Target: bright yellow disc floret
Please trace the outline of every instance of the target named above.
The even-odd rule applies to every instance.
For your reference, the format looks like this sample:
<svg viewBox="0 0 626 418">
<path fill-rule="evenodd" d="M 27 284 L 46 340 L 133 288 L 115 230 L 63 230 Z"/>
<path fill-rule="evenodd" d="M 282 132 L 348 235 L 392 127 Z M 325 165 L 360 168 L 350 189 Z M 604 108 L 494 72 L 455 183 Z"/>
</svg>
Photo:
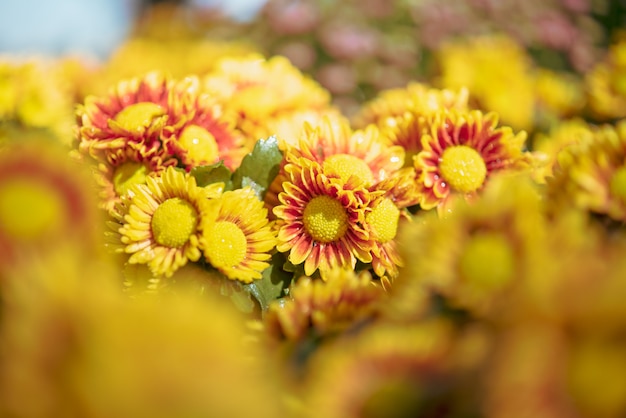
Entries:
<svg viewBox="0 0 626 418">
<path fill-rule="evenodd" d="M 324 243 L 333 242 L 341 238 L 347 230 L 348 216 L 344 208 L 341 203 L 329 196 L 322 195 L 314 198 L 308 203 L 304 211 L 303 218 L 304 225 L 307 231 L 314 240 Z"/>
<path fill-rule="evenodd" d="M 391 199 L 385 198 L 366 215 L 366 222 L 371 225 L 374 231 L 376 240 L 382 243 L 388 242 L 396 237 L 400 211 Z"/>
<path fill-rule="evenodd" d="M 150 102 L 140 102 L 128 106 L 117 113 L 114 119 L 122 128 L 128 131 L 135 131 L 150 126 L 153 119 L 165 114 L 165 110 L 158 104 Z"/>
<path fill-rule="evenodd" d="M 237 266 L 244 260 L 247 253 L 247 240 L 245 234 L 237 225 L 232 222 L 226 221 L 221 221 L 213 224 L 209 230 L 205 232 L 205 253 L 210 262 L 215 268 L 222 269 L 231 268 Z"/>
<path fill-rule="evenodd" d="M 354 175 L 364 182 L 365 186 L 369 186 L 375 181 L 371 170 L 367 164 L 363 159 L 351 155 L 343 154 L 337 154 L 329 157 L 324 160 L 323 165 L 324 170 L 327 174 L 339 176 L 344 182 L 347 181 L 350 176 Z"/>
<path fill-rule="evenodd" d="M 486 178 L 487 170 L 485 163 L 479 152 L 472 148 L 464 145 L 448 147 L 443 153 L 440 165 L 440 170 L 443 178 L 453 189 L 465 193 L 476 191 L 482 186 Z"/>
<path fill-rule="evenodd" d="M 152 218 L 151 226 L 155 241 L 160 245 L 172 248 L 177 248 L 181 247 L 187 243 L 190 237 L 196 230 L 198 222 L 198 214 L 194 206 L 185 200 L 176 197 L 168 199 L 160 205 L 155 211 Z"/>
</svg>

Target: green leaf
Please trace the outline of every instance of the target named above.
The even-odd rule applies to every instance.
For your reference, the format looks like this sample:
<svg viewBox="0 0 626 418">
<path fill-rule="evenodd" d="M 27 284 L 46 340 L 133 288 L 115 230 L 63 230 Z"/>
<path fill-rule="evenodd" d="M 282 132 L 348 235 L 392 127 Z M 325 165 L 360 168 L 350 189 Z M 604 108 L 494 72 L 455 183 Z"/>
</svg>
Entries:
<svg viewBox="0 0 626 418">
<path fill-rule="evenodd" d="M 231 182 L 232 172 L 223 164 L 223 160 L 211 165 L 200 166 L 192 168 L 190 173 L 196 180 L 197 186 L 204 187 L 211 184 L 219 182 L 223 182 L 225 186 L 225 190 L 232 190 L 232 180 Z"/>
<path fill-rule="evenodd" d="M 256 304 L 247 288 L 239 282 L 225 279 L 219 292 L 224 296 L 229 297 L 237 309 L 244 313 L 249 314 L 254 312 Z"/>
<path fill-rule="evenodd" d="M 240 166 L 232 175 L 233 188 L 239 188 L 247 186 L 252 186 L 261 200 L 262 200 L 267 189 L 278 173 L 283 156 L 278 147 L 278 142 L 276 137 L 272 136 L 266 139 L 259 139 L 255 145 L 253 151 L 244 157 Z"/>
<path fill-rule="evenodd" d="M 277 299 L 284 295 L 284 292 L 291 282 L 293 275 L 283 270 L 282 266 L 284 263 L 284 255 L 280 252 L 273 255 L 270 266 L 264 271 L 262 279 L 256 280 L 250 284 L 244 285 L 259 303 L 263 311 L 266 311 L 272 301 Z"/>
</svg>

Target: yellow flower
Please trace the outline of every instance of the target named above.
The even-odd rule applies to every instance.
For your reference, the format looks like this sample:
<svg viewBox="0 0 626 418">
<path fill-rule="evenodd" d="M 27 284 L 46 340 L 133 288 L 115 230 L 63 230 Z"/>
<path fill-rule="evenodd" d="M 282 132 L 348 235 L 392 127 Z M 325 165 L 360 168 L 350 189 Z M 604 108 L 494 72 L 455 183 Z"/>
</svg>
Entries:
<svg viewBox="0 0 626 418">
<path fill-rule="evenodd" d="M 160 152 L 164 152 L 160 139 L 160 134 L 167 120 L 168 106 L 168 99 L 173 81 L 164 74 L 157 72 L 151 72 L 144 76 L 120 81 L 111 89 L 106 97 L 94 96 L 86 97 L 84 103 L 79 105 L 76 112 L 77 124 L 78 146 L 80 151 L 88 155 L 102 159 L 110 151 L 114 151 L 132 144 L 134 148 L 148 151 L 155 148 Z"/>
<path fill-rule="evenodd" d="M 279 252 L 288 252 L 289 261 L 296 266 L 304 263 L 305 274 L 310 277 L 318 268 L 323 277 L 326 272 L 335 267 L 354 268 L 357 259 L 367 263 L 371 261 L 371 242 L 368 231 L 363 227 L 367 207 L 371 198 L 369 191 L 363 187 L 362 182 L 355 176 L 351 176 L 348 182 L 336 177 L 327 176 L 319 163 L 304 158 L 300 158 L 290 162 L 284 168 L 287 180 L 283 184 L 284 191 L 279 194 L 278 198 L 281 204 L 273 208 L 276 221 L 278 243 L 277 248 Z"/>
<path fill-rule="evenodd" d="M 532 146 L 533 151 L 532 153 L 535 164 L 532 173 L 534 178 L 541 183 L 546 183 L 546 179 L 553 176 L 553 172 L 554 166 L 557 162 L 557 156 L 560 151 L 570 145 L 583 141 L 588 141 L 592 139 L 594 128 L 582 119 L 573 119 L 563 121 L 555 125 L 546 133 L 539 132 L 533 137 Z"/>
<path fill-rule="evenodd" d="M 210 94 L 220 99 L 227 111 L 235 113 L 238 119 L 237 126 L 253 144 L 260 138 L 264 138 L 275 133 L 269 131 L 266 125 L 268 121 L 305 110 L 310 111 L 320 111 L 330 108 L 330 94 L 315 81 L 302 73 L 285 58 L 281 56 L 276 56 L 266 59 L 258 54 L 251 54 L 242 58 L 231 57 L 222 59 L 216 64 L 216 68 L 204 78 L 204 85 Z"/>
<path fill-rule="evenodd" d="M 245 149 L 243 139 L 240 133 L 235 130 L 234 119 L 225 115 L 220 104 L 212 97 L 201 91 L 199 78 L 195 76 L 189 76 L 172 84 L 169 103 L 169 118 L 163 132 L 164 145 L 169 154 L 176 156 L 187 170 L 197 166 L 213 164 L 222 160 L 227 167 L 233 170 L 238 167 L 243 157 L 249 150 Z"/>
<path fill-rule="evenodd" d="M 589 106 L 593 113 L 594 117 L 600 120 L 607 120 L 626 117 L 626 40 L 622 40 L 611 45 L 604 59 L 598 63 L 586 74 L 585 81 L 586 90 L 588 93 L 588 98 Z"/>
<path fill-rule="evenodd" d="M 68 157 L 66 148 L 50 142 L 45 137 L 22 142 L 15 142 L 0 150 L 0 265 L 6 266 L 20 259 L 27 262 L 29 257 L 49 251 L 53 247 L 68 242 L 80 243 L 85 254 L 96 248 L 100 220 L 97 212 L 96 203 L 93 198 L 89 174 L 84 167 Z"/>
<path fill-rule="evenodd" d="M 98 163 L 95 178 L 101 189 L 99 195 L 100 199 L 99 206 L 108 211 L 113 210 L 116 204 L 120 202 L 121 198 L 127 194 L 133 184 L 145 184 L 148 176 L 162 172 L 167 166 L 176 166 L 179 162 L 172 156 L 164 160 L 162 155 L 154 148 L 147 151 L 135 148 L 129 143 L 126 147 L 108 152 L 104 161 Z"/>
<path fill-rule="evenodd" d="M 396 125 L 394 119 L 403 117 L 407 112 L 417 116 L 424 116 L 440 110 L 447 109 L 468 110 L 469 93 L 467 88 L 461 87 L 458 91 L 434 88 L 422 83 L 410 82 L 406 87 L 383 90 L 373 99 L 365 103 L 354 117 L 352 121 L 353 125 L 359 128 L 363 128 L 370 124 L 374 124 L 381 127 Z"/>
<path fill-rule="evenodd" d="M 130 193 L 122 223 L 118 230 L 120 240 L 126 253 L 130 254 L 129 263 L 148 264 L 154 275 L 169 277 L 179 268 L 185 265 L 188 261 L 198 261 L 201 255 L 199 241 L 202 235 L 202 219 L 206 211 L 205 207 L 208 202 L 207 190 L 197 186 L 194 178 L 169 166 L 160 176 L 146 177 L 146 184 L 131 185 Z"/>
<path fill-rule="evenodd" d="M 485 111 L 499 114 L 503 122 L 517 129 L 529 129 L 533 127 L 534 107 L 533 80 L 531 69 L 531 60 L 521 45 L 511 38 L 501 35 L 490 35 L 449 42 L 438 49 L 436 56 L 441 69 L 440 84 L 450 88 L 467 88 L 471 94 L 473 105 Z"/>
<path fill-rule="evenodd" d="M 404 152 L 400 146 L 389 146 L 384 140 L 378 128 L 371 126 L 363 130 L 352 131 L 347 121 L 334 121 L 330 119 L 324 119 L 323 123 L 317 126 L 305 125 L 303 134 L 298 143 L 297 147 L 290 148 L 286 151 L 297 158 L 303 157 L 321 164 L 328 175 L 341 178 L 345 183 L 350 176 L 355 176 L 367 187 L 372 186 L 388 177 L 393 173 L 401 168 L 404 160 Z"/>
<path fill-rule="evenodd" d="M 384 294 L 382 287 L 376 285 L 371 276 L 366 270 L 356 274 L 353 270 L 334 268 L 328 272 L 326 281 L 317 280 L 304 276 L 296 280 L 290 287 L 288 297 L 272 302 L 263 320 L 267 331 L 272 338 L 279 340 L 286 339 L 292 341 L 298 341 L 302 340 L 311 333 L 317 337 L 322 336 L 327 336 L 344 332 L 352 326 L 357 326 L 360 322 L 372 317 L 376 310 L 377 305 L 383 300 Z"/>
<path fill-rule="evenodd" d="M 537 115 L 549 123 L 562 118 L 571 117 L 579 113 L 585 104 L 584 92 L 583 88 L 582 81 L 572 74 L 561 72 L 557 72 L 543 68 L 535 70 L 534 79 L 534 85 L 537 104 Z"/>
<path fill-rule="evenodd" d="M 23 62 L 5 60 L 0 60 L 0 119 L 16 123 L 22 127 L 41 129 L 46 129 L 51 132 L 56 140 L 65 145 L 70 145 L 72 141 L 73 103 L 72 91 L 66 80 L 64 80 L 56 62 L 39 59 L 30 59 Z"/>
<path fill-rule="evenodd" d="M 605 215 L 611 219 L 622 222 L 626 219 L 626 168 L 624 164 L 626 153 L 626 121 L 621 121 L 616 126 L 608 125 L 603 126 L 594 131 L 592 136 L 583 138 L 563 149 L 557 156 L 557 164 L 554 168 L 554 177 L 548 180 L 548 190 L 553 211 L 563 211 L 571 209 L 581 210 L 586 212 Z"/>
<path fill-rule="evenodd" d="M 333 344 L 324 346 L 314 352 L 307 365 L 307 374 L 302 392 L 307 416 L 323 416 L 328 418 L 419 416 L 426 411 L 427 405 L 437 411 L 453 402 L 450 393 L 452 387 L 435 383 L 453 379 L 452 368 L 455 344 L 460 345 L 460 339 L 455 337 L 449 324 L 443 321 L 431 321 L 401 326 L 388 323 L 378 323 L 367 328 L 352 337 L 339 340 Z"/>
<path fill-rule="evenodd" d="M 208 292 L 200 296 L 193 292 L 160 293 L 157 297 L 147 294 L 131 298 L 120 292 L 118 267 L 69 252 L 43 260 L 32 260 L 9 282 L 2 282 L 2 328 L 0 370 L 0 415 L 38 417 L 52 416 L 165 417 L 250 416 L 267 418 L 285 416 L 275 394 L 284 391 L 277 378 L 277 367 L 261 345 L 247 339 L 246 319 L 222 298 Z"/>
<path fill-rule="evenodd" d="M 220 197 L 210 200 L 206 206 L 205 214 L 202 218 L 200 227 L 203 231 L 200 244 L 206 259 L 210 264 L 231 279 L 249 283 L 262 277 L 261 272 L 269 266 L 268 261 L 276 244 L 276 238 L 270 226 L 267 216 L 267 210 L 251 188 L 244 188 L 223 193 Z"/>
<path fill-rule="evenodd" d="M 523 131 L 515 135 L 511 128 L 506 126 L 498 127 L 498 118 L 493 112 L 485 115 L 475 110 L 468 112 L 442 112 L 435 114 L 430 125 L 430 131 L 422 137 L 422 150 L 414 158 L 414 162 L 417 178 L 422 188 L 422 199 L 420 203 L 423 209 L 430 209 L 437 206 L 440 210 L 446 207 L 448 199 L 454 195 L 470 197 L 477 194 L 492 174 L 504 170 L 513 170 L 527 167 L 529 156 L 522 151 L 527 135 Z"/>
<path fill-rule="evenodd" d="M 470 204 L 460 201 L 443 218 L 427 214 L 419 216 L 410 224 L 406 224 L 398 241 L 406 265 L 392 286 L 390 304 L 393 311 L 405 311 L 408 317 L 421 313 L 423 307 L 418 304 L 411 306 L 407 302 L 420 293 L 442 296 L 448 304 L 480 316 L 508 307 L 512 290 L 531 277 L 544 277 L 547 265 L 552 262 L 546 249 L 547 222 L 538 189 L 526 175 L 494 177 L 481 196 Z"/>
<path fill-rule="evenodd" d="M 379 196 L 370 201 L 370 210 L 365 217 L 365 225 L 369 229 L 372 242 L 372 267 L 376 275 L 382 278 L 386 276 L 387 288 L 398 274 L 398 268 L 405 265 L 397 249 L 397 233 L 402 224 L 412 218 L 405 208 L 418 204 L 420 196 L 415 185 L 413 170 L 406 168 L 395 173 L 391 177 L 382 181 L 372 188 L 371 192 L 382 192 Z"/>
</svg>

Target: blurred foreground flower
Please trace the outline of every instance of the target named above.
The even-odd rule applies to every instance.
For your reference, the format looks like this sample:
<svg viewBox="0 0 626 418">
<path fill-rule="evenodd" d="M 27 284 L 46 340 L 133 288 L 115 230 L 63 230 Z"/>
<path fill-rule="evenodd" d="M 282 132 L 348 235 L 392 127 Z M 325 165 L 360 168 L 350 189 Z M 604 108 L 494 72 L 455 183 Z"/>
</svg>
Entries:
<svg viewBox="0 0 626 418">
<path fill-rule="evenodd" d="M 68 156 L 67 149 L 44 135 L 33 134 L 29 137 L 13 137 L 0 151 L 0 261 L 0 276 L 5 268 L 17 263 L 28 263 L 56 246 L 72 243 L 87 257 L 98 255 L 102 230 L 99 226 L 103 220 L 96 208 L 93 184 L 87 169 Z"/>
<path fill-rule="evenodd" d="M 25 417 L 72 416 L 107 417 L 244 416 L 272 417 L 281 416 L 281 390 L 275 375 L 276 369 L 262 353 L 263 348 L 247 337 L 245 318 L 217 296 L 206 294 L 201 297 L 182 288 L 175 293 L 129 298 L 120 292 L 117 266 L 78 258 L 72 253 L 60 253 L 24 266 L 4 287 L 0 332 L 0 413 L 4 416 Z"/>
</svg>

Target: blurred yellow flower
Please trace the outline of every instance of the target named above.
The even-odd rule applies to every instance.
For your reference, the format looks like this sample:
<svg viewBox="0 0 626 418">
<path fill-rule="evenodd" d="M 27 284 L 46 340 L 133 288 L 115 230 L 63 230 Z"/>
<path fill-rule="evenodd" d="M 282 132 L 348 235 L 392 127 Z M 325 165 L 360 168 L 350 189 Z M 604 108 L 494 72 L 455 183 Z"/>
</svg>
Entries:
<svg viewBox="0 0 626 418">
<path fill-rule="evenodd" d="M 281 119 L 293 114 L 297 116 L 301 111 L 324 111 L 330 108 L 330 94 L 315 81 L 301 72 L 284 57 L 276 56 L 266 59 L 258 54 L 251 54 L 243 58 L 227 57 L 216 63 L 216 68 L 205 76 L 203 81 L 205 89 L 220 100 L 227 112 L 233 112 L 237 118 L 237 126 L 253 145 L 259 138 L 265 138 L 275 133 L 267 130 L 269 121 L 277 118 Z"/>
<path fill-rule="evenodd" d="M 439 84 L 448 88 L 458 89 L 467 88 L 471 96 L 470 104 L 488 112 L 492 111 L 498 113 L 504 123 L 516 129 L 530 130 L 534 125 L 534 99 L 531 60 L 525 49 L 513 39 L 503 35 L 487 35 L 470 38 L 465 38 L 445 43 L 435 52 L 441 71 Z"/>
<path fill-rule="evenodd" d="M 626 40 L 621 40 L 611 45 L 606 53 L 604 59 L 596 64 L 585 76 L 585 85 L 588 97 L 589 106 L 592 112 L 594 117 L 602 121 L 626 117 Z"/>
<path fill-rule="evenodd" d="M 321 337 L 331 337 L 339 335 L 352 327 L 356 327 L 362 322 L 374 317 L 378 305 L 384 301 L 384 290 L 377 284 L 366 270 L 356 274 L 353 270 L 338 267 L 329 271 L 325 281 L 313 279 L 303 276 L 294 281 L 290 287 L 288 296 L 283 299 L 272 302 L 263 320 L 266 331 L 271 338 L 280 341 L 284 339 L 290 341 L 304 341 L 308 336 Z"/>
<path fill-rule="evenodd" d="M 261 344 L 249 340 L 246 319 L 221 298 L 209 293 L 199 296 L 192 292 L 164 293 L 130 297 L 120 292 L 117 266 L 63 253 L 25 266 L 8 286 L 3 286 L 2 323 L 0 341 L 0 415 L 19 417 L 78 416 L 103 417 L 169 417 L 244 416 L 271 417 L 284 416 L 278 394 L 284 390 L 277 379 L 276 368 Z"/>
<path fill-rule="evenodd" d="M 29 257 L 44 253 L 55 246 L 68 242 L 79 242 L 87 255 L 99 246 L 99 225 L 101 221 L 96 206 L 89 172 L 84 167 L 68 156 L 66 147 L 43 138 L 31 138 L 27 141 L 14 141 L 0 150 L 0 254 L 1 266 L 9 266 L 15 261 L 28 262 Z"/>
<path fill-rule="evenodd" d="M 622 121 L 615 125 L 605 125 L 594 130 L 592 135 L 586 135 L 578 141 L 564 148 L 557 156 L 557 163 L 553 170 L 554 177 L 548 179 L 548 190 L 553 211 L 567 211 L 573 209 L 606 216 L 611 219 L 622 222 L 626 219 L 626 168 L 624 164 L 626 153 L 626 122 Z"/>
</svg>

